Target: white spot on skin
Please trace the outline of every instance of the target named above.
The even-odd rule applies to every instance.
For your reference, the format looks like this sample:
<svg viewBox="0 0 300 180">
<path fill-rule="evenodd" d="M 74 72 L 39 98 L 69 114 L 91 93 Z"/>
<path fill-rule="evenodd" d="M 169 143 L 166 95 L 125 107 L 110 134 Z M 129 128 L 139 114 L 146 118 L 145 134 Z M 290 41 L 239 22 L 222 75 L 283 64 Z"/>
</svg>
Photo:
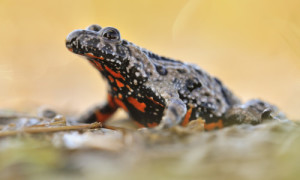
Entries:
<svg viewBox="0 0 300 180">
<path fill-rule="evenodd" d="M 138 83 L 136 79 L 133 80 L 134 85 L 137 85 Z"/>
</svg>

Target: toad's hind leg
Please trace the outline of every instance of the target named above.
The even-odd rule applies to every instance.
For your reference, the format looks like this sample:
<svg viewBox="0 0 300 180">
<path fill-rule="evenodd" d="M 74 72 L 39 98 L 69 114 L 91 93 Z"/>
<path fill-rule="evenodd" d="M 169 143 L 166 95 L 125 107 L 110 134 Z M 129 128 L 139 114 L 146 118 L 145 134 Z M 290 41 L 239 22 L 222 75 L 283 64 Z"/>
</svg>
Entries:
<svg viewBox="0 0 300 180">
<path fill-rule="evenodd" d="M 262 101 L 258 99 L 253 99 L 255 100 L 251 100 L 244 104 L 235 106 L 228 110 L 224 115 L 223 121 L 224 125 L 225 126 L 229 126 L 235 124 L 249 124 L 256 125 L 268 120 L 273 120 L 280 119 L 284 118 L 284 115 L 280 112 L 279 111 L 277 107 L 266 102 Z"/>
<path fill-rule="evenodd" d="M 114 114 L 118 107 L 114 102 L 111 97 L 111 95 L 108 95 L 108 101 L 101 105 L 97 106 L 92 109 L 87 113 L 81 116 L 78 121 L 80 122 L 89 123 L 95 122 L 97 121 L 103 123 Z"/>
</svg>

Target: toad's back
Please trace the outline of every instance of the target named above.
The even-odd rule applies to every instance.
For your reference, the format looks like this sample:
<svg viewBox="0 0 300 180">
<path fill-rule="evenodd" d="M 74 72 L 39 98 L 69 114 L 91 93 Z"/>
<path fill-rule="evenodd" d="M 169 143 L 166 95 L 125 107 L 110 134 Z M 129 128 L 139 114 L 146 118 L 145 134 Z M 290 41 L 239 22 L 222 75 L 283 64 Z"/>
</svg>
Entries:
<svg viewBox="0 0 300 180">
<path fill-rule="evenodd" d="M 154 88 L 154 92 L 159 92 L 160 95 L 165 93 L 170 94 L 173 96 L 178 96 L 184 103 L 188 109 L 191 108 L 193 109 L 190 119 L 196 119 L 199 117 L 206 119 L 213 119 L 217 120 L 230 108 L 240 103 L 240 102 L 217 78 L 213 77 L 195 65 L 185 63 L 167 58 L 156 55 L 148 51 L 144 51 L 147 57 L 147 60 L 152 62 L 155 67 L 151 75 L 145 85 L 150 88 Z"/>
</svg>

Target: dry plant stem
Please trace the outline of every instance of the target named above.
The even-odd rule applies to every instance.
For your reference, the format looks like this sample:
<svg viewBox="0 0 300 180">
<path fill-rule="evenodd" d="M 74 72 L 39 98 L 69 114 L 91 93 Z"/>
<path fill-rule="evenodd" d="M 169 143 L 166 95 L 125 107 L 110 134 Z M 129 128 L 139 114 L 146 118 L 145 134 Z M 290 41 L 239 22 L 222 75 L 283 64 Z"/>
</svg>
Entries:
<svg viewBox="0 0 300 180">
<path fill-rule="evenodd" d="M 31 118 L 39 120 L 40 120 L 44 119 L 41 117 L 28 115 L 20 114 L 16 115 L 2 116 L 0 114 L 0 121 L 1 119 L 6 120 L 16 119 L 23 118 Z"/>
<path fill-rule="evenodd" d="M 43 133 L 52 132 L 63 131 L 74 130 L 91 129 L 98 128 L 102 127 L 102 124 L 98 122 L 97 122 L 90 124 L 86 124 L 70 126 L 66 126 L 50 127 L 27 127 L 20 130 L 10 131 L 6 131 L 0 132 L 0 137 L 15 135 L 21 133 Z"/>
<path fill-rule="evenodd" d="M 32 127 L 41 127 L 52 126 L 57 125 L 64 126 L 66 125 L 66 121 L 64 120 L 60 120 L 62 121 L 58 121 L 45 124 L 40 124 L 29 126 Z M 8 125 L 0 125 L 0 130 L 1 130 L 8 126 L 11 127 L 15 127 L 16 125 L 15 123 L 11 123 Z"/>
</svg>

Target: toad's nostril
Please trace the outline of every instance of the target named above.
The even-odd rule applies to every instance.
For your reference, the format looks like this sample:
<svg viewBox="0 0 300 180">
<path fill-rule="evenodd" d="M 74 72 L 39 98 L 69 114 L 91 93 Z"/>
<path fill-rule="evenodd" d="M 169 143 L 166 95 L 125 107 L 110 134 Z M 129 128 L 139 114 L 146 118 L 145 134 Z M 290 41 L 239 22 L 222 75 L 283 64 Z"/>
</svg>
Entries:
<svg viewBox="0 0 300 180">
<path fill-rule="evenodd" d="M 70 43 L 73 39 L 79 36 L 82 32 L 82 30 L 76 30 L 72 32 L 67 36 L 66 40 L 66 44 Z"/>
</svg>

